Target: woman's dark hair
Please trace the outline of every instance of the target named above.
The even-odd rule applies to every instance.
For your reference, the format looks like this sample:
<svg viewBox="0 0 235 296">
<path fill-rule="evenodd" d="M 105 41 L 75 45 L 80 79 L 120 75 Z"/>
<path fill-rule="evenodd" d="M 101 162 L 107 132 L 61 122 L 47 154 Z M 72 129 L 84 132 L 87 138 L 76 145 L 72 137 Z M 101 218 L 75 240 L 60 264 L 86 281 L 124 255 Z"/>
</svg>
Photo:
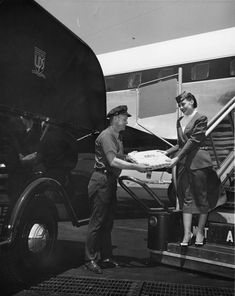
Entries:
<svg viewBox="0 0 235 296">
<path fill-rule="evenodd" d="M 176 100 L 178 104 L 184 100 L 185 100 L 185 99 L 189 101 L 192 100 L 193 100 L 193 107 L 196 108 L 197 106 L 197 101 L 193 94 L 189 92 L 184 91 L 184 92 L 176 97 Z"/>
</svg>

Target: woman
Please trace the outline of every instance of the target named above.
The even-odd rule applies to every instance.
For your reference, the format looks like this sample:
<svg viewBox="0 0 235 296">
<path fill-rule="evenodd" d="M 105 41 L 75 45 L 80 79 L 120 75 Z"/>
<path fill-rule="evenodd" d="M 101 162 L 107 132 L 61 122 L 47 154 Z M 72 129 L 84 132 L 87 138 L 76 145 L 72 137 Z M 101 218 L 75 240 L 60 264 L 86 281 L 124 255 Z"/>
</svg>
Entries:
<svg viewBox="0 0 235 296">
<path fill-rule="evenodd" d="M 177 163 L 177 194 L 179 198 L 179 203 L 183 213 L 184 236 L 180 246 L 188 246 L 191 242 L 191 234 L 192 214 L 199 214 L 198 226 L 196 235 L 195 244 L 197 246 L 202 246 L 204 243 L 204 229 L 207 219 L 208 212 L 210 208 L 214 207 L 217 201 L 216 196 L 218 197 L 220 182 L 215 172 L 212 167 L 212 163 L 209 152 L 205 146 L 205 135 L 207 128 L 207 117 L 197 112 L 197 103 L 196 98 L 190 93 L 184 92 L 176 98 L 178 105 L 183 114 L 184 115 L 177 120 L 177 128 L 178 144 L 166 151 L 166 155 L 170 156 L 175 155 L 171 160 L 170 167 L 174 167 Z"/>
</svg>

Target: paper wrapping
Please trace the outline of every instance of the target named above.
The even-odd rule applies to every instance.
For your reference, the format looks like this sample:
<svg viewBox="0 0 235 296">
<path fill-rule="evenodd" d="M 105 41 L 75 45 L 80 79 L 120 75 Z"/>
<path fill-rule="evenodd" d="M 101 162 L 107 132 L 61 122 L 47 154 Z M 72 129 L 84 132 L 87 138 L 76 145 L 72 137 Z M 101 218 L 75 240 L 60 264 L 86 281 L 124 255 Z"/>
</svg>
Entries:
<svg viewBox="0 0 235 296">
<path fill-rule="evenodd" d="M 169 166 L 169 164 L 170 158 L 165 155 L 159 151 L 157 150 L 150 150 L 146 151 L 136 152 L 136 151 L 128 153 L 128 156 L 131 161 L 135 163 L 141 164 L 145 164 L 151 166 L 153 170 L 156 169 L 164 168 Z"/>
</svg>

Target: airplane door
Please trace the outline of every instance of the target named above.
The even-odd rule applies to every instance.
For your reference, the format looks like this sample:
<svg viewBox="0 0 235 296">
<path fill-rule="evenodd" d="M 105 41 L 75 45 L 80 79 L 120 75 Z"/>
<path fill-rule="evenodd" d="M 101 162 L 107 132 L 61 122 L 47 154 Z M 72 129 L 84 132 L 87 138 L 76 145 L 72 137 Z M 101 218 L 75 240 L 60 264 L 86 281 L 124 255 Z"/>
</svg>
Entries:
<svg viewBox="0 0 235 296">
<path fill-rule="evenodd" d="M 150 133 L 155 135 L 166 140 L 169 139 L 176 139 L 176 131 L 177 109 L 175 98 L 181 91 L 182 87 L 182 68 L 179 68 L 178 73 L 145 83 L 139 85 L 137 97 L 137 124 L 139 125 Z"/>
</svg>

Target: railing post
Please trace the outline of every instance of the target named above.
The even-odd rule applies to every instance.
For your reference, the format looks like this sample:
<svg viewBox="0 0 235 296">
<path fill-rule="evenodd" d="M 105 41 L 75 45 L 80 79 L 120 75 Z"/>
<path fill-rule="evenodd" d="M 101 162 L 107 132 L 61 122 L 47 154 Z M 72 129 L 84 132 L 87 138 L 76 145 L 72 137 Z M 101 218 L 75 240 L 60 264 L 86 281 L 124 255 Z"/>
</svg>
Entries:
<svg viewBox="0 0 235 296">
<path fill-rule="evenodd" d="M 182 71 L 182 67 L 179 67 L 178 70 L 178 95 L 182 93 L 182 77 L 183 73 Z M 179 118 L 180 112 L 178 106 L 177 107 L 177 118 Z"/>
</svg>

